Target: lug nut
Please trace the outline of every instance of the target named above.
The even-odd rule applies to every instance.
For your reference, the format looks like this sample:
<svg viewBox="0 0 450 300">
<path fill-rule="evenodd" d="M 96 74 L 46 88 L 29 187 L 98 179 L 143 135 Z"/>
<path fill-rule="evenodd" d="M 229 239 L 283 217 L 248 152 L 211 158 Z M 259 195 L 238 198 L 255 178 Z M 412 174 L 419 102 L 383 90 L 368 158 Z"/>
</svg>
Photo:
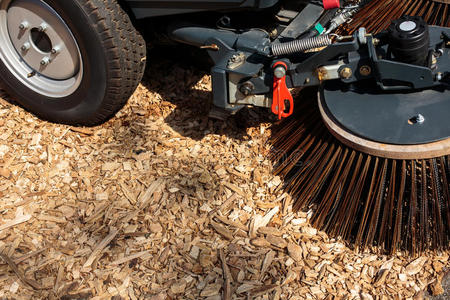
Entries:
<svg viewBox="0 0 450 300">
<path fill-rule="evenodd" d="M 348 68 L 350 67 L 347 67 L 343 68 L 340 72 L 340 77 L 344 79 L 348 79 L 352 77 L 353 73 L 352 69 Z"/>
<path fill-rule="evenodd" d="M 21 50 L 24 52 L 29 50 L 31 46 L 29 42 L 26 42 L 26 44 L 25 42 L 23 46 L 22 44 Z"/>
<path fill-rule="evenodd" d="M 59 52 L 60 54 L 60 47 L 56 46 L 57 47 L 52 48 L 51 53 L 54 55 L 58 54 Z"/>
<path fill-rule="evenodd" d="M 283 78 L 286 74 L 286 70 L 283 66 L 279 66 L 274 69 L 274 76 L 279 79 Z"/>
<path fill-rule="evenodd" d="M 49 57 L 45 57 L 41 60 L 40 64 L 43 66 L 44 66 L 48 65 L 51 61 Z"/>
<path fill-rule="evenodd" d="M 38 30 L 41 32 L 45 32 L 47 30 L 48 26 L 46 23 L 42 23 L 39 27 Z"/>
<path fill-rule="evenodd" d="M 29 23 L 27 21 L 23 21 L 19 26 L 20 31 L 21 30 L 25 30 L 29 28 Z"/>
</svg>

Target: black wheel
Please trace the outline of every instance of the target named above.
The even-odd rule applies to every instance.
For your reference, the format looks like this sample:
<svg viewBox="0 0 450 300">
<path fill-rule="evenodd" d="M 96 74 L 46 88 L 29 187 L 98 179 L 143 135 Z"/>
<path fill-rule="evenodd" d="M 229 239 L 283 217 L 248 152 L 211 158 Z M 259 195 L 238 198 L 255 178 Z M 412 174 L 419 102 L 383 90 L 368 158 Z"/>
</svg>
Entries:
<svg viewBox="0 0 450 300">
<path fill-rule="evenodd" d="M 4 89 L 19 103 L 33 113 L 46 120 L 74 125 L 92 126 L 106 121 L 122 108 L 141 80 L 145 66 L 146 47 L 143 38 L 133 26 L 129 17 L 114 0 L 2 0 L 0 4 L 0 81 Z"/>
</svg>

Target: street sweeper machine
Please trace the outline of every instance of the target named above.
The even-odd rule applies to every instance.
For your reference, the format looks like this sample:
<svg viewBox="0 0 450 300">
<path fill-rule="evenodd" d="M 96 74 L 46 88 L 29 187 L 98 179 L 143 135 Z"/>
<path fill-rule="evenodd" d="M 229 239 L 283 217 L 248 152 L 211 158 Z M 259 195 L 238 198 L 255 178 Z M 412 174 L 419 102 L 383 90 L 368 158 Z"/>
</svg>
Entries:
<svg viewBox="0 0 450 300">
<path fill-rule="evenodd" d="M 201 48 L 213 63 L 211 70 L 213 107 L 210 116 L 224 120 L 246 106 L 265 107 L 281 121 L 275 127 L 272 139 L 275 172 L 284 178 L 286 187 L 296 200 L 293 208 L 313 210 L 313 225 L 364 248 L 377 245 L 392 252 L 402 248 L 417 251 L 449 248 L 450 236 L 450 116 L 450 0 L 347 0 L 233 0 L 195 1 L 169 0 L 0 0 L 0 80 L 3 87 L 26 109 L 47 120 L 75 125 L 96 125 L 112 117 L 126 102 L 141 79 L 145 67 L 147 43 L 157 47 L 159 39 Z M 316 87 L 315 96 L 293 97 L 291 89 Z"/>
</svg>

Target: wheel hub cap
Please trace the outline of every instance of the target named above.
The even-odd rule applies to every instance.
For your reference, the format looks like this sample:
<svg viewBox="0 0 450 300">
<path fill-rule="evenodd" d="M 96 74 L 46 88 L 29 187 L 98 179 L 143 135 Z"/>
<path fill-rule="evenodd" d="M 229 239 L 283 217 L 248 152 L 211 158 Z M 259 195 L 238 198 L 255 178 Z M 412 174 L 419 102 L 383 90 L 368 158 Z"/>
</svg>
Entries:
<svg viewBox="0 0 450 300">
<path fill-rule="evenodd" d="M 48 77 L 59 80 L 67 79 L 75 75 L 79 68 L 79 59 L 78 50 L 74 39 L 69 29 L 63 20 L 55 13 L 53 9 L 43 2 L 35 0 L 17 0 L 12 3 L 8 10 L 8 31 L 12 42 L 16 50 L 28 65 L 40 73 Z"/>
<path fill-rule="evenodd" d="M 0 58 L 17 79 L 34 91 L 46 96 L 58 98 L 64 97 L 74 92 L 80 84 L 83 70 L 80 51 L 76 41 L 70 29 L 56 11 L 43 1 L 39 0 L 5 0 L 0 2 L 0 42 L 2 46 L 0 50 Z"/>
</svg>

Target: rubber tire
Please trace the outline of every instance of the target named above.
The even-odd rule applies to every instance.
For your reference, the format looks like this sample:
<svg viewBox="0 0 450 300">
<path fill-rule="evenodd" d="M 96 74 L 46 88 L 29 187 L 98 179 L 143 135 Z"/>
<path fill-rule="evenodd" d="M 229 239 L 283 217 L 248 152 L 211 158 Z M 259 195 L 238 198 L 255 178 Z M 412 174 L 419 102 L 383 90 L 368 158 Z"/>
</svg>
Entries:
<svg viewBox="0 0 450 300">
<path fill-rule="evenodd" d="M 146 45 L 144 39 L 134 27 L 129 17 L 115 0 L 45 0 L 61 17 L 71 30 L 78 44 L 83 62 L 83 77 L 80 85 L 75 92 L 65 98 L 49 98 L 32 91 L 15 78 L 0 60 L 0 81 L 3 88 L 22 106 L 39 117 L 52 122 L 63 123 L 71 125 L 94 126 L 103 123 L 115 115 L 125 104 L 134 91 L 141 80 L 144 72 L 146 59 Z"/>
</svg>

